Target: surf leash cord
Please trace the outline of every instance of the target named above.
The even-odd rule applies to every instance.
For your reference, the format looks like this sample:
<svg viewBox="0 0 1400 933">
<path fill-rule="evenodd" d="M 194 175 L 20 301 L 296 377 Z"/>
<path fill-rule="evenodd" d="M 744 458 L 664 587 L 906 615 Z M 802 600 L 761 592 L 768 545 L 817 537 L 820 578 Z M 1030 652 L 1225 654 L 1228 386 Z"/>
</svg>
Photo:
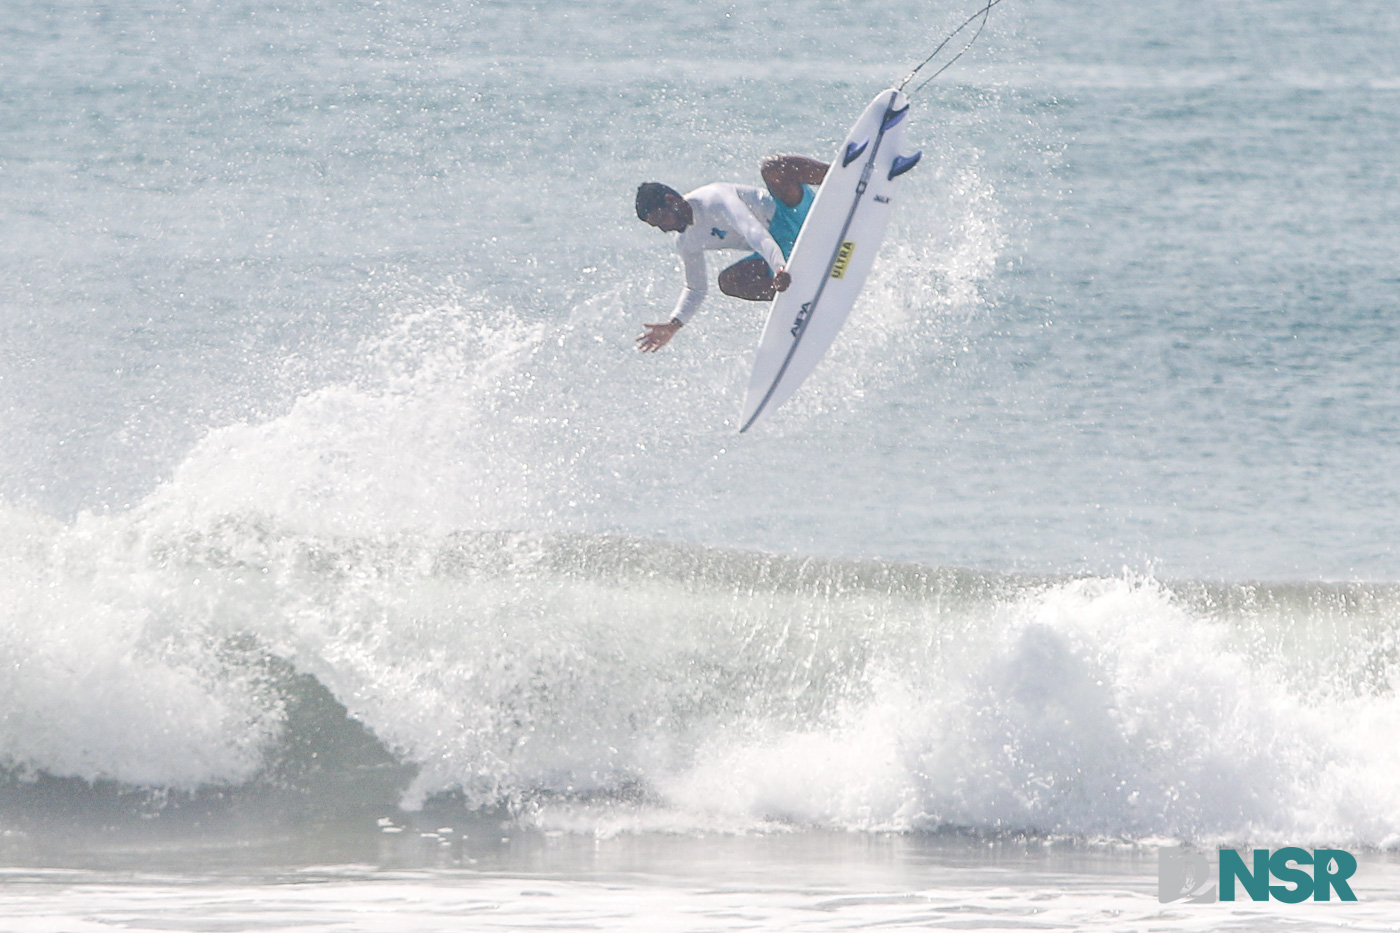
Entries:
<svg viewBox="0 0 1400 933">
<path fill-rule="evenodd" d="M 909 93 L 909 96 L 919 92 L 929 83 L 953 65 L 976 41 L 985 27 L 992 8 L 1003 0 L 988 0 L 985 4 L 945 37 L 934 50 L 907 75 L 902 80 L 896 88 L 900 91 L 927 65 L 934 60 L 951 41 L 968 26 L 980 18 L 980 22 L 976 31 L 961 50 Z"/>
</svg>

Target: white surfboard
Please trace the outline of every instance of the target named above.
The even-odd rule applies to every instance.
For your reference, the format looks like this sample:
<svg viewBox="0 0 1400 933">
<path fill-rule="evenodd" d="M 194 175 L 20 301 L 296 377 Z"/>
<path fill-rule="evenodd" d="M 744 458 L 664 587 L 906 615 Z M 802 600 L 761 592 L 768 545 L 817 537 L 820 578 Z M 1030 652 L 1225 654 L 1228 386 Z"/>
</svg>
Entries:
<svg viewBox="0 0 1400 933">
<path fill-rule="evenodd" d="M 810 374 L 832 344 L 861 291 L 883 239 L 894 200 L 895 179 L 916 164 L 921 154 L 905 157 L 899 153 L 908 107 L 905 95 L 893 87 L 878 94 L 856 122 L 834 158 L 795 243 L 787 267 L 793 284 L 774 298 L 759 346 L 741 418 L 741 433 L 784 403 Z"/>
</svg>

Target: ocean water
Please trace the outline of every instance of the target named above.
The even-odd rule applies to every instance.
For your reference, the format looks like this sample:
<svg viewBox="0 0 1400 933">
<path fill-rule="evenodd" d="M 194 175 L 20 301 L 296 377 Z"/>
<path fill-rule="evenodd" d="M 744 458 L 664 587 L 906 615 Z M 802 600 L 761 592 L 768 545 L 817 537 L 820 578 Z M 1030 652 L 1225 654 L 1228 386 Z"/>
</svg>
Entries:
<svg viewBox="0 0 1400 933">
<path fill-rule="evenodd" d="M 1150 930 L 1400 928 L 1400 158 L 1400 8 L 1391 2 L 1002 0 L 963 59 L 914 97 L 907 139 L 922 152 L 865 295 L 829 357 L 796 398 L 749 435 L 737 435 L 739 408 L 765 308 L 716 295 L 660 354 L 634 351 L 642 322 L 665 319 L 682 281 L 668 238 L 634 218 L 636 183 L 757 182 L 758 161 L 776 151 L 829 157 L 860 109 L 975 11 L 976 4 L 417 0 L 70 3 L 4 0 L 0 43 L 0 930 L 847 929 L 860 926 Z M 1356 904 L 1159 904 L 1157 853 L 1173 847 L 1341 847 L 1357 855 Z"/>
</svg>

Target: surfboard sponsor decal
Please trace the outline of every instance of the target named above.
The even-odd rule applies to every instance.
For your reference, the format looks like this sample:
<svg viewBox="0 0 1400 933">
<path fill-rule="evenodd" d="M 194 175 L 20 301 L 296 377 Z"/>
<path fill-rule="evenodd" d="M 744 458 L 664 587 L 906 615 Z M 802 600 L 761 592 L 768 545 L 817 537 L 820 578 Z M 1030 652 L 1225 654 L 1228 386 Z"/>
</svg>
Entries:
<svg viewBox="0 0 1400 933">
<path fill-rule="evenodd" d="M 807 302 L 802 304 L 799 312 L 795 318 L 790 332 L 792 336 L 797 337 L 802 329 L 803 325 L 811 313 L 811 302 Z"/>
<path fill-rule="evenodd" d="M 852 241 L 844 241 L 841 245 L 838 251 L 836 260 L 832 267 L 831 278 L 836 279 L 840 279 L 844 276 L 851 256 L 854 250 L 856 244 Z"/>
</svg>

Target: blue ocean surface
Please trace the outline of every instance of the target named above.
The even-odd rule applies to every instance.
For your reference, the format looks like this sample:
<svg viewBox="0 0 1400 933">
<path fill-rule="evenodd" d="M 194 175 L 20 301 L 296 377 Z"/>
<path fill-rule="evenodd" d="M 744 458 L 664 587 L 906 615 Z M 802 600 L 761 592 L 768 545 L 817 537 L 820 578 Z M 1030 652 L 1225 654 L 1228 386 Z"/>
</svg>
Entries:
<svg viewBox="0 0 1400 933">
<path fill-rule="evenodd" d="M 637 354 L 633 338 L 669 313 L 683 282 L 670 238 L 635 219 L 636 184 L 759 183 L 758 162 L 776 152 L 830 159 L 858 112 L 977 10 L 977 3 L 402 0 L 76 3 L 6 0 L 0 20 L 0 765 L 0 853 L 25 916 L 127 916 L 104 871 L 211 871 L 182 925 L 280 874 L 230 881 L 221 868 L 361 864 L 457 873 L 421 881 L 425 912 L 374 929 L 432 929 L 461 905 L 434 899 L 475 871 L 624 872 L 669 859 L 706 878 L 719 853 L 782 873 L 759 927 L 792 930 L 814 901 L 784 870 L 803 859 L 859 887 L 827 921 L 928 922 L 928 901 L 878 900 L 941 858 L 994 929 L 997 876 L 978 846 L 1001 852 L 1023 894 L 1088 871 L 1094 890 L 1065 887 L 1051 926 L 1110 924 L 1120 877 L 1144 923 L 1156 923 L 1152 852 L 1166 844 L 1351 846 L 1376 873 L 1368 922 L 1395 916 L 1400 705 L 1400 6 L 1389 2 L 1002 0 L 962 60 L 912 97 L 907 143 L 921 151 L 866 291 L 832 352 L 795 398 L 748 435 L 737 434 L 739 409 L 766 308 L 717 293 L 660 354 Z M 600 890 L 572 887 L 520 925 L 595 922 L 613 910 Z M 250 929 L 335 928 L 341 910 L 312 904 L 244 921 Z M 690 894 L 660 884 L 662 905 L 631 920 L 687 915 Z M 60 910 L 57 888 L 81 867 L 92 903 Z M 633 849 L 609 863 L 580 839 Z M 1038 915 L 1030 893 L 1007 924 Z M 357 884 L 357 868 L 315 880 Z"/>
</svg>

